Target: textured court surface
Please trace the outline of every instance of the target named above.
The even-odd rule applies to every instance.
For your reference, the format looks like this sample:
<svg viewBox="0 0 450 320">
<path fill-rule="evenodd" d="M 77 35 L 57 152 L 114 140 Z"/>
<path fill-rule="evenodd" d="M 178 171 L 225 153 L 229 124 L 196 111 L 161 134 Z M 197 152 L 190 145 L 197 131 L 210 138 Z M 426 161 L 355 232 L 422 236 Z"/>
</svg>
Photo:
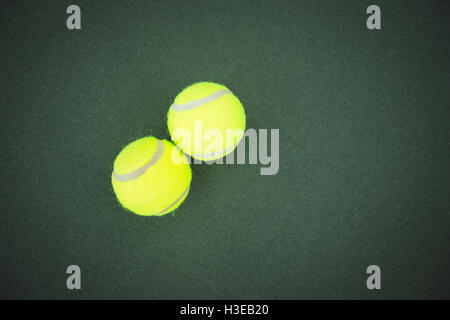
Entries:
<svg viewBox="0 0 450 320">
<path fill-rule="evenodd" d="M 67 1 L 42 1 L 40 5 L 14 0 L 0 8 L 0 167 L 0 298 L 147 298 L 151 299 L 194 298 L 265 298 L 286 299 L 319 298 L 450 298 L 448 245 L 450 241 L 449 164 L 449 71 L 448 4 L 444 1 L 375 1 L 382 9 L 382 31 L 368 31 L 365 26 L 367 1 L 248 1 L 135 1 L 119 4 L 100 0 L 76 2 L 82 9 L 82 31 L 71 32 L 65 28 Z M 150 219 L 126 213 L 116 202 L 110 182 L 113 160 L 124 145 L 147 134 L 167 139 L 166 113 L 178 91 L 195 81 L 212 81 L 225 84 L 238 96 L 246 108 L 248 128 L 280 129 L 280 170 L 276 176 L 260 176 L 260 165 L 221 166 L 193 165 L 193 179 L 189 196 L 174 216 Z M 366 267 L 377 263 L 382 269 L 382 291 L 372 293 L 365 288 Z M 82 271 L 82 290 L 76 292 L 65 289 L 67 265 L 78 264 Z"/>
</svg>

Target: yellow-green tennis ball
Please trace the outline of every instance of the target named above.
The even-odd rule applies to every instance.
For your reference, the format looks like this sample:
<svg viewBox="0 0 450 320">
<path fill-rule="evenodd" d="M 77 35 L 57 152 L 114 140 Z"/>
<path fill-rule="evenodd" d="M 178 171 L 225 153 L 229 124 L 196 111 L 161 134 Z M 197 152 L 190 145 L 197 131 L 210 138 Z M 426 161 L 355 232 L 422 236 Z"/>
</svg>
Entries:
<svg viewBox="0 0 450 320">
<path fill-rule="evenodd" d="M 222 85 L 209 82 L 198 82 L 186 88 L 180 93 L 176 97 L 167 114 L 168 120 L 168 128 L 173 142 L 184 152 L 197 159 L 204 160 L 213 160 L 221 158 L 233 151 L 244 135 L 246 118 L 244 109 L 240 101 L 229 89 Z"/>
<path fill-rule="evenodd" d="M 172 211 L 178 207 L 185 199 L 189 191 L 192 174 L 191 169 L 184 154 L 175 146 L 171 142 L 164 140 L 159 140 L 154 137 L 148 136 L 135 141 L 126 146 L 118 155 L 114 162 L 114 170 L 111 177 L 113 188 L 119 202 L 127 209 L 139 215 L 150 216 L 156 216 L 163 215 Z"/>
</svg>

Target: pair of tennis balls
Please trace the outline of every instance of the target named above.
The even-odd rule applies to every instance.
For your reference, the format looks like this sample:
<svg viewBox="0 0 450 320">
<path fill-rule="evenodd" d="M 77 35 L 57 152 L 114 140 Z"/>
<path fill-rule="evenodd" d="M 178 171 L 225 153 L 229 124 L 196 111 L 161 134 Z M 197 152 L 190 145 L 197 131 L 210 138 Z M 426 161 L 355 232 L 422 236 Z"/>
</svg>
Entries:
<svg viewBox="0 0 450 320">
<path fill-rule="evenodd" d="M 187 87 L 177 95 L 167 114 L 167 124 L 173 143 L 150 136 L 139 139 L 129 144 L 119 153 L 114 162 L 114 170 L 111 177 L 113 188 L 119 202 L 127 209 L 139 215 L 150 216 L 158 216 L 166 214 L 178 208 L 189 193 L 192 174 L 190 166 L 183 152 L 197 159 L 204 160 L 213 160 L 221 158 L 233 151 L 243 136 L 246 118 L 243 106 L 237 97 L 225 86 L 209 82 L 200 82 Z M 205 141 L 203 136 L 198 139 L 196 129 L 200 124 L 202 132 L 210 130 L 219 134 L 212 146 Z M 227 135 L 227 130 L 236 130 L 242 134 L 237 134 L 231 140 Z"/>
</svg>

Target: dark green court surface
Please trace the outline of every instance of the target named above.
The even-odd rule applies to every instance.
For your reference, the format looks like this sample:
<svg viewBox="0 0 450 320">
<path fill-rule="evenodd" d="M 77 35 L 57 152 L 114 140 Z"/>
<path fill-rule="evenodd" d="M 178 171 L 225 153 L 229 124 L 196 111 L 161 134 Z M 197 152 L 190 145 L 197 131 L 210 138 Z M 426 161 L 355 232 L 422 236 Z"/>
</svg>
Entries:
<svg viewBox="0 0 450 320">
<path fill-rule="evenodd" d="M 445 1 L 126 1 L 79 1 L 3 2 L 0 11 L 0 168 L 0 298 L 52 299 L 109 298 L 170 299 L 351 299 L 450 298 L 450 183 L 449 4 Z M 193 177 L 190 194 L 175 214 L 162 217 L 141 217 L 123 210 L 117 202 L 110 182 L 113 160 L 124 145 L 147 134 L 169 139 L 165 114 L 179 90 L 196 81 L 211 81 L 227 85 L 241 100 L 247 113 L 247 129 L 279 129 L 280 165 L 278 175 L 260 176 L 261 165 L 192 165 Z M 67 7 L 75 2 L 81 9 L 82 30 L 66 29 Z M 381 9 L 381 30 L 366 29 L 366 7 L 376 3 Z M 66 267 L 77 264 L 81 269 L 81 290 L 66 289 Z M 367 266 L 378 265 L 381 269 L 381 290 L 367 290 Z"/>
</svg>

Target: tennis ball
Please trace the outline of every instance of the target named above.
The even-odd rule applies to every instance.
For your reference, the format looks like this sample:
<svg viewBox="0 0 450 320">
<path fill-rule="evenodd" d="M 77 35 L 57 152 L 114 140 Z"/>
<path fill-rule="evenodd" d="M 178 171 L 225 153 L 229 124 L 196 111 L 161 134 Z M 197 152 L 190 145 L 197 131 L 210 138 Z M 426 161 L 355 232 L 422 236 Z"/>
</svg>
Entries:
<svg viewBox="0 0 450 320">
<path fill-rule="evenodd" d="M 213 160 L 221 158 L 230 153 L 234 150 L 244 135 L 246 117 L 244 109 L 240 101 L 229 89 L 222 85 L 210 82 L 197 82 L 186 88 L 177 95 L 167 114 L 168 126 L 172 141 L 184 152 L 197 159 L 204 160 Z"/>
<path fill-rule="evenodd" d="M 170 212 L 177 208 L 184 200 L 189 192 L 192 173 L 190 167 L 184 154 L 170 142 L 165 140 L 159 140 L 152 136 L 148 136 L 137 140 L 127 145 L 118 155 L 114 162 L 114 170 L 111 177 L 113 188 L 119 202 L 127 209 L 139 215 L 150 216 L 159 216 Z"/>
</svg>

